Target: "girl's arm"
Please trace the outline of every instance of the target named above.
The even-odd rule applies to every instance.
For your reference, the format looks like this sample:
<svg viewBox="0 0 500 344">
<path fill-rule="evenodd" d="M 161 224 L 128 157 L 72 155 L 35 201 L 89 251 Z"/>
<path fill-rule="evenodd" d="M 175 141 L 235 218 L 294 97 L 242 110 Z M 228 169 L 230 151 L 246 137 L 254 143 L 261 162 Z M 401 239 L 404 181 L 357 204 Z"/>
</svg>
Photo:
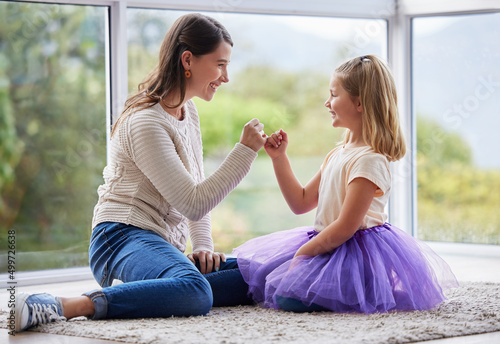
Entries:
<svg viewBox="0 0 500 344">
<path fill-rule="evenodd" d="M 345 200 L 338 219 L 333 222 L 323 230 L 315 237 L 306 243 L 296 252 L 295 257 L 302 255 L 314 256 L 328 252 L 338 247 L 352 237 L 359 228 L 369 208 L 378 187 L 373 183 L 367 179 L 363 178 L 355 178 L 348 186 Z"/>
<path fill-rule="evenodd" d="M 287 203 L 292 211 L 296 214 L 303 214 L 315 208 L 318 202 L 318 192 L 321 175 L 321 170 L 303 187 L 293 172 L 291 165 L 286 153 L 286 148 L 288 144 L 288 140 L 286 132 L 280 130 L 269 137 L 265 146 L 265 150 L 272 160 L 275 173 L 280 189 Z"/>
</svg>

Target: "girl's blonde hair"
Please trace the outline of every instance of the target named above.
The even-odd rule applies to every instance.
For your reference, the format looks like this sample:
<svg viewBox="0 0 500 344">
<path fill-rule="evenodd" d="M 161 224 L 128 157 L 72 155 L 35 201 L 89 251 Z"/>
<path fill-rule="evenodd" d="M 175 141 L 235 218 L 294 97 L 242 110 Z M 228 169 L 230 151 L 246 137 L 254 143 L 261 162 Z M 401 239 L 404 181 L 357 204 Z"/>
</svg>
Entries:
<svg viewBox="0 0 500 344">
<path fill-rule="evenodd" d="M 175 21 L 165 36 L 160 49 L 158 65 L 154 68 L 138 86 L 138 90 L 127 99 L 125 106 L 118 120 L 114 125 L 111 135 L 113 135 L 116 129 L 125 118 L 135 112 L 155 105 L 166 96 L 180 92 L 179 102 L 171 107 L 176 108 L 184 102 L 186 89 L 185 71 L 181 62 L 181 56 L 185 51 L 189 51 L 195 56 L 205 55 L 215 51 L 220 43 L 224 41 L 233 46 L 232 38 L 223 25 L 213 18 L 197 13 L 193 13 L 182 16 Z"/>
<path fill-rule="evenodd" d="M 335 71 L 335 75 L 344 89 L 353 97 L 359 97 L 360 102 L 363 110 L 362 115 L 363 138 L 366 143 L 373 148 L 375 152 L 385 155 L 389 161 L 396 161 L 402 158 L 406 152 L 406 145 L 400 124 L 397 103 L 397 94 L 394 80 L 388 66 L 380 59 L 372 55 L 366 55 L 349 60 L 338 67 Z M 350 138 L 350 130 L 345 130 L 344 143 L 348 142 Z"/>
</svg>

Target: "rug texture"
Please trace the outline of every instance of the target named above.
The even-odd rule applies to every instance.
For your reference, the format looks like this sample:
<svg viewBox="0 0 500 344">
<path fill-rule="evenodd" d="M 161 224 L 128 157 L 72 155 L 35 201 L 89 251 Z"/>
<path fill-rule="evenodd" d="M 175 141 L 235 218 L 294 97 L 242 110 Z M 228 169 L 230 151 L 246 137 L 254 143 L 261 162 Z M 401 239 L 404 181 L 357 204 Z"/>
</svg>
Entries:
<svg viewBox="0 0 500 344">
<path fill-rule="evenodd" d="M 461 287 L 451 290 L 448 294 L 448 301 L 429 311 L 399 312 L 392 312 L 381 314 L 339 314 L 324 312 L 299 314 L 260 308 L 256 306 L 243 306 L 227 308 L 213 308 L 207 316 L 183 318 L 120 320 L 108 320 L 92 321 L 82 317 L 65 322 L 54 323 L 40 326 L 30 331 L 112 340 L 130 343 L 260 343 L 406 343 L 489 332 L 500 331 L 500 284 L 492 283 L 461 283 Z M 2 312 L 0 324 L 3 328 L 7 328 L 6 317 L 7 312 Z"/>
</svg>

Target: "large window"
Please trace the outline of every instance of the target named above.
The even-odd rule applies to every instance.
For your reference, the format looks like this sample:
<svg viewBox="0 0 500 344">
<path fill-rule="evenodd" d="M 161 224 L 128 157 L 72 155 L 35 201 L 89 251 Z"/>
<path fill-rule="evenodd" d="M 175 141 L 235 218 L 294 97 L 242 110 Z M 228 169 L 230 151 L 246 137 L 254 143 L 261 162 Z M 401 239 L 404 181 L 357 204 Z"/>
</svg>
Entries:
<svg viewBox="0 0 500 344">
<path fill-rule="evenodd" d="M 417 229 L 411 227 L 420 239 L 452 242 L 500 244 L 500 216 L 498 212 L 500 181 L 500 136 L 496 132 L 500 124 L 500 71 L 499 67 L 500 13 L 442 16 L 425 12 L 427 6 L 418 1 L 375 1 L 360 6 L 354 3 L 335 8 L 323 1 L 314 0 L 304 5 L 299 1 L 265 3 L 239 2 L 237 6 L 220 6 L 198 0 L 183 1 L 148 2 L 147 6 L 172 6 L 177 8 L 278 13 L 307 13 L 311 16 L 204 12 L 222 22 L 230 32 L 235 43 L 229 68 L 230 82 L 219 89 L 212 102 L 195 99 L 200 114 L 204 147 L 206 175 L 212 173 L 239 138 L 243 124 L 255 116 L 265 123 L 267 134 L 283 127 L 290 135 L 289 155 L 298 177 L 304 184 L 314 175 L 329 150 L 339 141 L 342 130 L 333 129 L 323 104 L 328 95 L 328 81 L 335 67 L 345 59 L 364 54 L 375 54 L 387 59 L 388 38 L 394 60 L 396 79 L 403 84 L 404 56 L 408 51 L 404 34 L 411 19 L 412 65 L 412 98 L 417 137 Z M 133 92 L 141 80 L 156 64 L 162 39 L 174 20 L 187 11 L 129 8 L 125 0 L 71 0 L 69 4 L 56 4 L 56 0 L 0 1 L 0 233 L 0 272 L 5 272 L 7 230 L 16 230 L 16 269 L 22 271 L 88 265 L 87 251 L 93 211 L 106 157 L 106 115 L 123 105 L 126 91 Z M 250 237 L 313 223 L 314 212 L 299 216 L 293 215 L 280 194 L 269 159 L 262 150 L 247 177 L 212 213 L 214 238 L 217 250 L 227 252 Z M 488 2 L 479 1 L 466 6 L 461 2 L 448 12 L 455 13 L 462 11 L 489 10 Z M 413 205 L 410 195 L 397 205 L 409 214 Z M 403 103 L 408 102 L 406 89 L 399 89 Z M 108 86 L 116 102 L 111 104 Z M 411 114 L 402 113 L 408 124 Z"/>
<path fill-rule="evenodd" d="M 230 82 L 219 89 L 210 103 L 194 98 L 200 115 L 204 149 L 206 175 L 212 173 L 239 138 L 244 124 L 255 116 L 265 124 L 265 132 L 269 134 L 281 128 L 288 132 L 290 141 L 288 150 L 295 173 L 304 184 L 317 172 L 325 156 L 339 142 L 341 132 L 333 128 L 324 103 L 328 96 L 329 79 L 335 67 L 347 58 L 370 53 L 386 58 L 387 30 L 386 20 L 369 20 L 271 15 L 204 13 L 218 19 L 229 31 L 234 42 L 229 72 Z M 247 178 L 212 212 L 212 228 L 216 250 L 230 253 L 234 247 L 255 236 L 303 225 L 313 225 L 314 211 L 298 217 L 290 211 L 279 190 L 270 160 L 262 149 Z M 129 90 L 134 91 L 141 80 L 156 65 L 160 45 L 167 30 L 174 20 L 186 12 L 129 9 L 127 13 L 128 22 Z"/>
<path fill-rule="evenodd" d="M 6 272 L 7 230 L 16 230 L 16 270 L 20 271 L 88 265 L 88 246 L 91 228 L 92 209 L 97 199 L 96 188 L 102 181 L 102 170 L 105 164 L 106 140 L 106 82 L 105 63 L 107 8 L 101 7 L 12 2 L 1 1 L 0 6 L 0 232 L 0 253 L 2 260 L 0 271 Z"/>
<path fill-rule="evenodd" d="M 500 42 L 500 13 L 459 16 L 417 18 L 413 20 L 413 97 L 417 128 L 418 237 L 425 240 L 474 243 L 500 244 L 500 213 L 498 208 L 500 204 L 500 136 L 498 132 L 500 125 L 500 47 L 496 42 Z"/>
</svg>

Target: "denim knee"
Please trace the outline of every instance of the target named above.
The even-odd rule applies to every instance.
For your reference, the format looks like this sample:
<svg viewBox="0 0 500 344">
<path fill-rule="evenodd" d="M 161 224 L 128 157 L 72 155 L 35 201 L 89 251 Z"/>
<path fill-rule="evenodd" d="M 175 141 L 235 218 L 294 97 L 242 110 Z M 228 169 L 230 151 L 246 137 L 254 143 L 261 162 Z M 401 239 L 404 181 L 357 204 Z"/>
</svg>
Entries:
<svg viewBox="0 0 500 344">
<path fill-rule="evenodd" d="M 282 296 L 276 295 L 276 302 L 279 308 L 286 311 L 294 312 L 298 313 L 311 312 L 325 311 L 326 309 L 314 303 L 309 306 L 306 305 L 299 300 Z"/>
<path fill-rule="evenodd" d="M 201 275 L 193 278 L 191 280 L 193 288 L 193 300 L 196 300 L 185 306 L 187 307 L 186 311 L 189 315 L 196 316 L 201 315 L 205 315 L 211 310 L 213 303 L 213 296 L 211 287 L 208 281 Z"/>
<path fill-rule="evenodd" d="M 298 300 L 286 297 L 281 297 L 283 296 L 276 295 L 275 297 L 276 303 L 280 309 L 284 310 L 285 311 L 292 311 L 297 312 L 299 308 L 301 309 L 305 308 L 305 305 L 304 305 Z"/>
</svg>

